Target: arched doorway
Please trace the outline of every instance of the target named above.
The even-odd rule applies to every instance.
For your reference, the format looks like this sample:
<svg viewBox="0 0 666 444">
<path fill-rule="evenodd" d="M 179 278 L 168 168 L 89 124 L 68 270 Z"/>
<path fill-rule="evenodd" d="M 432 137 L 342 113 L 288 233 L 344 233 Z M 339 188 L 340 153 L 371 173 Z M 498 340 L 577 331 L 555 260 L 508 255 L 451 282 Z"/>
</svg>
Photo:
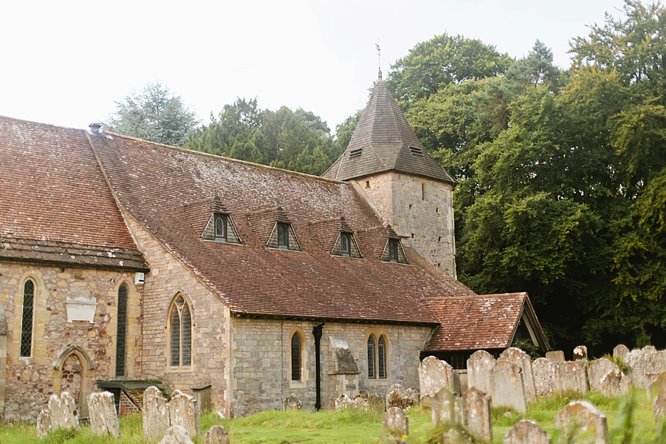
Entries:
<svg viewBox="0 0 666 444">
<path fill-rule="evenodd" d="M 60 355 L 54 366 L 54 393 L 59 394 L 65 391 L 69 392 L 75 400 L 77 404 L 77 411 L 79 418 L 88 418 L 87 396 L 92 391 L 92 373 L 93 367 L 92 363 L 84 350 L 77 346 L 68 346 Z"/>
</svg>

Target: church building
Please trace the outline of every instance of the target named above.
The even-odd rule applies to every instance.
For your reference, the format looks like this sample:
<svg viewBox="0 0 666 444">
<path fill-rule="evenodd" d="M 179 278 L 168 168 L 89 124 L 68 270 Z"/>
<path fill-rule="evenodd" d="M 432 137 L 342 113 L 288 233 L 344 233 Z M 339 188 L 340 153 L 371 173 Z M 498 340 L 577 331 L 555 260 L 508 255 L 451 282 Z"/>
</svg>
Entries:
<svg viewBox="0 0 666 444">
<path fill-rule="evenodd" d="M 474 350 L 502 351 L 520 337 L 543 351 L 549 348 L 527 293 L 479 295 L 456 280 L 452 178 L 427 154 L 380 77 L 346 150 L 324 174 L 323 178 L 145 141 L 102 130 L 98 124 L 81 131 L 0 116 L 0 416 L 5 420 L 33 420 L 52 394 L 68 390 L 78 402 L 80 416 L 87 416 L 85 397 L 94 390 L 112 390 L 121 412 L 141 409 L 141 390 L 151 384 L 187 392 L 231 417 L 281 407 L 286 397 L 294 394 L 308 410 L 332 407 L 337 396 L 363 393 L 382 396 L 395 384 L 418 388 L 418 361 L 433 354 L 461 369 Z"/>
</svg>

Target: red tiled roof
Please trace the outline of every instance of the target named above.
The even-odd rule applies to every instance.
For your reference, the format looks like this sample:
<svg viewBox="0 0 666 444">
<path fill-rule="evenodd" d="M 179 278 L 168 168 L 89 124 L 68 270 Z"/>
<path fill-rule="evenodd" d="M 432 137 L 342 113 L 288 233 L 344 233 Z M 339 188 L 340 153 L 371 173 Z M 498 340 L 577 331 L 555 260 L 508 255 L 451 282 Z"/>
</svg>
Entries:
<svg viewBox="0 0 666 444">
<path fill-rule="evenodd" d="M 112 257 L 116 253 L 132 263 L 130 269 L 144 263 L 126 227 L 88 142 L 84 131 L 0 117 L 0 239 L 0 258 L 15 260 L 30 260 L 78 263 L 79 257 L 90 265 L 122 267 L 127 265 L 120 259 Z M 68 254 L 74 250 L 77 254 Z"/>
<path fill-rule="evenodd" d="M 435 324 L 436 320 L 428 309 L 427 300 L 475 294 L 445 274 L 417 266 L 381 262 L 379 258 L 386 242 L 385 229 L 366 202 L 355 192 L 352 185 L 321 178 L 151 143 L 111 133 L 111 138 L 90 136 L 90 141 L 120 203 L 168 248 L 215 290 L 236 315 L 246 315 L 382 321 Z M 244 245 L 234 245 L 202 240 L 201 236 L 210 214 L 212 202 L 216 195 L 229 211 Z M 277 207 L 282 208 L 293 227 L 303 251 L 281 251 L 265 247 L 276 220 Z M 354 230 L 363 259 L 331 256 L 330 252 L 338 233 L 340 217 Z M 416 263 L 419 259 L 406 247 L 409 262 Z"/>
<path fill-rule="evenodd" d="M 426 348 L 427 351 L 472 350 L 483 349 L 496 349 L 509 347 L 513 338 L 528 297 L 526 292 L 518 293 L 495 294 L 445 298 L 431 301 L 428 305 L 440 323 Z"/>
</svg>

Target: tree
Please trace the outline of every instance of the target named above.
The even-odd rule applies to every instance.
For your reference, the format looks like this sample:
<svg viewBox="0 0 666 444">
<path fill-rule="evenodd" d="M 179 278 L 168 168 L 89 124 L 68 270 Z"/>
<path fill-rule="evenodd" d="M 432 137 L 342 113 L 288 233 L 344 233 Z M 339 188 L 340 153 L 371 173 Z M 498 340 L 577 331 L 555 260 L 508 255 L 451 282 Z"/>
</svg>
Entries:
<svg viewBox="0 0 666 444">
<path fill-rule="evenodd" d="M 179 96 L 172 95 L 168 88 L 158 83 L 150 83 L 145 86 L 141 93 L 127 96 L 116 103 L 116 110 L 110 119 L 109 125 L 113 131 L 137 137 L 155 142 L 178 146 L 182 146 L 188 136 L 197 125 L 196 115 L 186 107 Z"/>
</svg>

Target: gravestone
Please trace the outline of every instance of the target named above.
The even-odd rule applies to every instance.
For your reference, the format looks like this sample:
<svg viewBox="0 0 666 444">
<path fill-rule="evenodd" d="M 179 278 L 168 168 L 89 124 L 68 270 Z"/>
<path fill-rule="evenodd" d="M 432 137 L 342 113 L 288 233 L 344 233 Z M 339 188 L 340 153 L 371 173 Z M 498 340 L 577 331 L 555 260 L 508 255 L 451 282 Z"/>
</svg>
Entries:
<svg viewBox="0 0 666 444">
<path fill-rule="evenodd" d="M 411 388 L 403 389 L 398 383 L 386 394 L 386 408 L 394 407 L 398 407 L 404 410 L 405 409 L 414 405 L 418 404 L 419 397 L 415 390 Z"/>
<path fill-rule="evenodd" d="M 436 426 L 444 422 L 449 422 L 456 423 L 460 422 L 460 410 L 456 405 L 457 400 L 455 394 L 444 386 L 434 397 L 429 397 L 429 399 L 431 410 L 432 424 Z"/>
<path fill-rule="evenodd" d="M 418 368 L 421 401 L 424 405 L 429 406 L 432 399 L 444 388 L 452 392 L 454 391 L 453 376 L 453 369 L 448 363 L 433 356 L 427 356 L 420 364 Z"/>
<path fill-rule="evenodd" d="M 504 358 L 521 368 L 521 372 L 523 376 L 523 380 L 525 392 L 526 402 L 529 403 L 536 400 L 536 392 L 532 366 L 532 361 L 529 355 L 519 348 L 511 347 L 501 353 L 500 358 Z"/>
<path fill-rule="evenodd" d="M 169 426 L 162 438 L 159 442 L 159 444 L 194 444 L 184 427 L 179 425 Z"/>
<path fill-rule="evenodd" d="M 550 440 L 547 433 L 538 425 L 538 423 L 532 420 L 523 419 L 515 424 L 506 434 L 503 439 L 503 444 L 550 444 Z"/>
<path fill-rule="evenodd" d="M 599 392 L 605 396 L 612 397 L 620 397 L 626 394 L 631 388 L 631 379 L 618 368 L 611 370 L 603 376 L 600 382 Z"/>
<path fill-rule="evenodd" d="M 532 368 L 535 386 L 536 395 L 541 397 L 549 395 L 553 393 L 555 389 L 557 380 L 556 367 L 556 363 L 546 358 L 537 358 L 532 364 Z"/>
<path fill-rule="evenodd" d="M 656 422 L 663 418 L 666 411 L 666 372 L 661 372 L 656 379 L 650 386 L 649 391 L 653 404 L 653 412 Z"/>
<path fill-rule="evenodd" d="M 464 393 L 462 398 L 463 406 L 462 410 L 463 414 L 463 424 L 471 434 L 485 441 L 492 441 L 492 414 L 490 397 L 483 392 L 475 388 L 471 388 Z"/>
<path fill-rule="evenodd" d="M 215 425 L 209 429 L 209 430 L 206 434 L 204 440 L 205 444 L 229 444 L 229 437 L 228 433 L 223 426 L 219 425 Z"/>
<path fill-rule="evenodd" d="M 587 360 L 588 356 L 588 351 L 586 346 L 584 345 L 579 345 L 574 348 L 573 353 L 573 359 L 576 360 Z"/>
<path fill-rule="evenodd" d="M 47 409 L 42 409 L 38 415 L 36 423 L 37 431 L 37 435 L 40 439 L 44 437 L 50 432 L 51 428 L 50 411 Z"/>
<path fill-rule="evenodd" d="M 630 351 L 625 357 L 625 361 L 631 368 L 630 376 L 634 386 L 643 389 L 647 389 L 650 385 L 662 371 L 666 371 L 666 355 L 665 351 L 658 351 L 652 346 L 647 346 L 642 349 L 635 349 Z"/>
<path fill-rule="evenodd" d="M 565 356 L 563 351 L 561 350 L 557 350 L 553 351 L 550 351 L 546 352 L 545 358 L 553 362 L 564 362 L 565 360 Z"/>
<path fill-rule="evenodd" d="M 88 404 L 90 425 L 92 433 L 96 435 L 110 435 L 117 438 L 119 437 L 119 423 L 114 401 L 114 395 L 109 392 L 98 392 L 89 394 L 87 400 Z"/>
<path fill-rule="evenodd" d="M 184 427 L 190 437 L 198 436 L 200 430 L 199 423 L 198 411 L 194 397 L 184 393 L 179 390 L 175 390 L 168 404 L 170 425 L 173 426 L 180 426 Z"/>
<path fill-rule="evenodd" d="M 144 391 L 142 417 L 143 415 L 143 427 L 144 437 L 149 441 L 155 441 L 163 436 L 164 432 L 170 427 L 170 421 L 169 408 L 166 400 L 158 388 L 154 386 L 150 386 Z"/>
<path fill-rule="evenodd" d="M 584 367 L 580 361 L 567 361 L 563 362 L 557 363 L 556 370 L 556 387 L 558 391 L 574 391 L 579 393 L 583 393 L 587 392 L 588 385 L 586 372 Z"/>
<path fill-rule="evenodd" d="M 50 412 L 50 430 L 61 429 L 79 429 L 79 422 L 76 413 L 76 404 L 74 399 L 69 392 L 63 392 L 59 397 L 54 394 L 50 396 L 48 403 L 48 408 Z"/>
<path fill-rule="evenodd" d="M 334 402 L 336 411 L 337 410 L 348 408 L 352 408 L 367 411 L 369 407 L 368 399 L 360 396 L 358 396 L 351 398 L 345 394 L 341 394 Z"/>
<path fill-rule="evenodd" d="M 587 369 L 588 380 L 590 389 L 591 391 L 598 392 L 600 391 L 601 379 L 609 372 L 616 369 L 619 370 L 618 366 L 613 362 L 606 358 L 602 358 L 591 361 Z"/>
<path fill-rule="evenodd" d="M 495 365 L 495 360 L 493 356 L 484 350 L 478 350 L 473 353 L 467 361 L 467 382 L 469 388 L 475 387 L 485 393 L 490 394 L 491 390 L 490 378 L 492 369 Z"/>
<path fill-rule="evenodd" d="M 563 431 L 566 442 L 604 444 L 609 444 L 609 436 L 606 416 L 589 402 L 585 401 L 572 401 L 563 408 L 558 414 L 556 418 L 555 425 Z"/>
<path fill-rule="evenodd" d="M 408 418 L 404 413 L 402 409 L 398 407 L 390 407 L 385 413 L 383 417 L 383 433 L 385 438 L 382 442 L 402 444 L 406 443 L 406 438 L 408 435 Z"/>
<path fill-rule="evenodd" d="M 626 356 L 630 351 L 628 347 L 623 344 L 619 344 L 613 348 L 613 352 L 612 354 L 614 358 L 620 358 L 624 359 Z"/>
<path fill-rule="evenodd" d="M 520 413 L 526 413 L 526 399 L 524 387 L 523 376 L 519 367 L 504 358 L 499 358 L 491 372 L 491 393 L 493 405 L 496 407 L 502 406 L 511 408 Z"/>
<path fill-rule="evenodd" d="M 302 402 L 297 398 L 295 394 L 292 393 L 286 397 L 283 404 L 284 408 L 284 410 L 298 410 L 302 409 Z"/>
</svg>

